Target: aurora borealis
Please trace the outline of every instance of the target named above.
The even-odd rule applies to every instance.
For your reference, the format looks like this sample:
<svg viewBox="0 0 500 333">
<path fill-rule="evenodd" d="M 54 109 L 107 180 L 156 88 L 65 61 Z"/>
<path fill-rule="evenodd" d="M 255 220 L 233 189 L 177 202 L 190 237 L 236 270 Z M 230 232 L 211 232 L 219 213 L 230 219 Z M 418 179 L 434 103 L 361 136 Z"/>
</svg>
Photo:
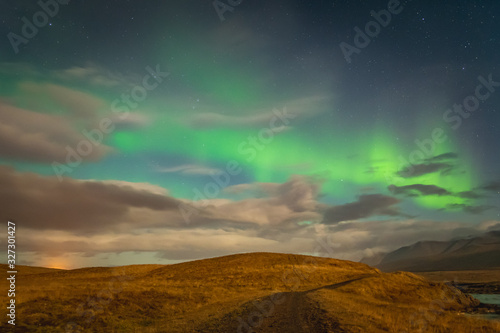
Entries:
<svg viewBox="0 0 500 333">
<path fill-rule="evenodd" d="M 337 258 L 356 260 L 425 239 L 444 240 L 500 228 L 499 198 L 500 194 L 500 87 L 498 23 L 500 4 L 490 1 L 400 2 L 400 10 L 363 49 L 346 60 L 340 43 L 355 44 L 372 15 L 388 8 L 388 0 L 365 3 L 361 1 L 244 1 L 224 12 L 223 21 L 211 1 L 82 1 L 58 2 L 58 12 L 15 52 L 7 34 L 23 35 L 23 25 L 43 8 L 33 1 L 1 4 L 0 83 L 0 219 L 16 221 L 21 264 L 69 268 L 86 266 L 174 262 L 240 252 L 265 251 L 312 254 L 318 239 L 326 238 Z"/>
</svg>

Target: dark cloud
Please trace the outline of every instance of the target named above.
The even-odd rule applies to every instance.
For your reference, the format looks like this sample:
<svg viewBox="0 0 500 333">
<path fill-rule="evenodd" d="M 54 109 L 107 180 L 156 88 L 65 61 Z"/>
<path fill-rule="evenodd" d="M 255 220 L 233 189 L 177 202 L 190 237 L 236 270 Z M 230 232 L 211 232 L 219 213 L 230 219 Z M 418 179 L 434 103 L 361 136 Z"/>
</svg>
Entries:
<svg viewBox="0 0 500 333">
<path fill-rule="evenodd" d="M 486 221 L 479 224 L 472 224 L 464 222 L 438 221 L 426 221 L 409 219 L 395 223 L 389 220 L 373 221 L 366 223 L 355 221 L 332 225 L 318 224 L 294 229 L 276 228 L 271 232 L 258 232 L 251 228 L 219 228 L 209 229 L 205 228 L 185 229 L 162 227 L 139 233 L 129 227 L 119 234 L 109 232 L 91 236 L 58 234 L 47 230 L 24 230 L 22 239 L 24 251 L 33 252 L 49 256 L 72 255 L 72 262 L 80 260 L 84 256 L 94 258 L 113 253 L 129 256 L 132 250 L 137 254 L 156 253 L 159 257 L 174 260 L 196 259 L 230 254 L 232 253 L 266 251 L 286 253 L 298 253 L 325 254 L 349 260 L 357 260 L 378 252 L 387 252 L 423 240 L 446 240 L 484 233 L 488 230 L 498 230 L 500 224 L 496 221 Z M 23 264 L 31 257 L 23 255 Z"/>
<path fill-rule="evenodd" d="M 342 205 L 332 207 L 327 209 L 324 215 L 324 223 L 333 224 L 343 221 L 355 220 L 368 217 L 381 215 L 396 216 L 401 216 L 400 212 L 392 206 L 400 202 L 399 200 L 393 197 L 380 194 L 372 194 L 368 195 L 360 195 L 358 201 Z"/>
<path fill-rule="evenodd" d="M 467 199 L 477 199 L 482 198 L 485 196 L 481 194 L 476 192 L 477 191 L 464 191 L 456 194 L 457 197 L 459 197 Z"/>
<path fill-rule="evenodd" d="M 464 204 L 451 204 L 447 206 L 447 207 L 451 209 L 460 209 L 470 214 L 479 215 L 488 210 L 495 208 L 495 206 L 484 205 L 480 205 L 476 206 Z"/>
<path fill-rule="evenodd" d="M 444 175 L 449 174 L 453 170 L 454 166 L 448 163 L 425 163 L 419 164 L 411 165 L 397 172 L 397 175 L 404 178 L 411 178 L 433 173 L 438 172 Z"/>
<path fill-rule="evenodd" d="M 318 180 L 313 178 L 300 176 L 292 176 L 289 181 L 279 186 L 278 190 L 279 200 L 293 211 L 296 212 L 313 211 L 317 209 L 318 205 L 317 199 L 321 186 L 321 182 Z"/>
<path fill-rule="evenodd" d="M 304 221 L 312 221 L 319 222 L 322 216 L 321 211 L 324 205 L 317 201 L 320 189 L 321 181 L 312 177 L 298 176 L 292 176 L 289 181 L 282 184 L 276 183 L 258 183 L 232 186 L 226 190 L 232 192 L 237 191 L 241 193 L 249 191 L 253 193 L 259 193 L 258 197 L 235 201 L 220 199 L 208 200 L 200 207 L 194 206 L 196 212 L 192 217 L 191 226 L 204 225 L 228 221 L 232 224 L 249 223 L 262 226 L 277 225 L 282 226 Z"/>
<path fill-rule="evenodd" d="M 0 213 L 0 219 L 17 221 L 27 228 L 39 230 L 56 230 L 67 231 L 77 234 L 91 234 L 128 228 L 132 230 L 149 227 L 165 227 L 191 229 L 201 225 L 207 228 L 252 228 L 257 225 L 284 228 L 306 221 L 320 222 L 325 205 L 317 201 L 322 181 L 310 177 L 294 176 L 286 183 L 258 183 L 248 187 L 261 188 L 262 198 L 252 198 L 235 201 L 224 199 L 215 199 L 200 201 L 178 200 L 169 196 L 166 190 L 150 184 L 132 183 L 120 181 L 83 181 L 66 178 L 61 182 L 55 177 L 42 176 L 31 173 L 20 173 L 9 167 L 0 166 L 0 199 L 4 208 Z M 190 222 L 183 216 L 186 212 L 190 214 Z"/>
<path fill-rule="evenodd" d="M 451 195 L 452 193 L 443 188 L 434 185 L 412 184 L 414 185 L 401 186 L 399 187 L 391 184 L 388 188 L 391 193 L 395 195 L 405 195 L 409 197 L 421 196 L 436 195 Z"/>
<path fill-rule="evenodd" d="M 429 158 L 425 161 L 428 163 L 431 162 L 436 162 L 446 160 L 454 159 L 458 158 L 458 154 L 450 152 L 448 153 L 446 153 Z"/>
<path fill-rule="evenodd" d="M 132 182 L 129 186 L 122 186 L 93 181 L 79 181 L 71 179 L 65 179 L 61 182 L 55 177 L 47 177 L 34 174 L 17 172 L 10 167 L 0 166 L 0 202 L 2 202 L 2 209 L 0 213 L 0 219 L 17 221 L 26 228 L 49 230 L 64 230 L 78 232 L 84 232 L 100 230 L 108 230 L 127 221 L 128 215 L 131 208 L 161 211 L 168 211 L 177 209 L 179 201 L 171 197 L 136 188 Z"/>
<path fill-rule="evenodd" d="M 373 174 L 377 173 L 380 169 L 379 167 L 369 167 L 363 172 L 366 174 Z"/>
<path fill-rule="evenodd" d="M 479 189 L 487 191 L 498 192 L 500 191 L 500 180 L 496 180 L 498 181 L 492 181 L 480 187 L 479 188 Z"/>
<path fill-rule="evenodd" d="M 453 163 L 458 157 L 458 154 L 451 152 L 446 153 L 431 157 L 426 159 L 420 164 L 411 164 L 400 170 L 396 174 L 404 178 L 409 178 L 416 177 L 432 173 L 439 172 L 443 175 L 449 174 L 455 167 Z"/>
<path fill-rule="evenodd" d="M 441 196 L 446 195 L 453 196 L 466 199 L 479 199 L 485 196 L 473 190 L 453 193 L 443 188 L 434 185 L 414 184 L 411 185 L 403 186 L 389 185 L 388 189 L 392 194 L 397 195 L 404 195 L 408 197 L 428 196 L 432 195 L 436 195 Z"/>
</svg>

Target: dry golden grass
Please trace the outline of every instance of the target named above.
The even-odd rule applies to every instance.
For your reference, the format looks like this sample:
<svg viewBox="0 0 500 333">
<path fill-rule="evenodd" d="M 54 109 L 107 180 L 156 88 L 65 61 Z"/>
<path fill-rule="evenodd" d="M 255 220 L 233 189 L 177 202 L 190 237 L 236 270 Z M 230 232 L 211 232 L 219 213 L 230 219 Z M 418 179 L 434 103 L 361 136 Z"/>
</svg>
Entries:
<svg viewBox="0 0 500 333">
<path fill-rule="evenodd" d="M 61 271 L 60 269 L 49 268 L 20 265 L 16 265 L 16 268 L 18 271 L 21 270 L 23 271 L 23 275 L 39 274 L 43 273 L 47 273 Z M 8 271 L 11 269 L 9 269 L 7 264 L 0 264 L 0 270 L 3 271 Z"/>
<path fill-rule="evenodd" d="M 500 323 L 491 322 L 466 316 L 463 312 L 464 306 L 472 304 L 471 298 L 455 289 L 445 285 L 429 283 L 426 279 L 409 273 L 397 272 L 359 280 L 335 289 L 324 288 L 309 296 L 320 303 L 322 308 L 328 310 L 328 317 L 338 322 L 340 331 L 353 332 L 366 332 L 368 327 L 370 332 L 479 332 L 500 332 Z"/>
<path fill-rule="evenodd" d="M 90 268 L 66 271 L 19 267 L 16 284 L 16 332 L 236 332 L 238 317 L 247 318 L 255 309 L 255 300 L 266 302 L 273 294 L 287 292 L 288 300 L 255 332 L 280 332 L 276 325 L 286 325 L 298 305 L 309 318 L 300 319 L 297 323 L 321 328 L 325 332 L 329 331 L 324 327 L 342 327 L 344 332 L 374 332 L 378 329 L 387 332 L 397 332 L 410 326 L 410 316 L 426 309 L 432 312 L 432 302 L 450 298 L 453 290 L 441 284 L 429 283 L 424 279 L 408 273 L 385 274 L 364 264 L 327 258 L 267 253 L 252 253 L 195 261 L 173 265 L 138 265 L 110 268 Z M 477 332 L 494 332 L 498 327 L 491 322 L 479 321 L 456 314 L 472 301 L 464 296 L 461 300 L 451 298 L 445 308 L 440 310 L 439 318 L 431 322 L 429 327 L 457 327 L 454 322 L 466 327 L 475 328 Z M 0 304 L 7 304 L 7 295 L 3 292 L 0 296 Z M 9 332 L 9 326 L 3 321 L 0 331 Z M 6 310 L 3 306 L 0 315 L 6 319 Z M 5 279 L 0 285 L 5 291 L 7 286 Z M 267 325 L 274 325 L 274 330 L 266 330 Z M 321 318 L 321 322 L 312 320 L 313 316 Z M 428 332 L 448 332 L 446 329 Z"/>
</svg>

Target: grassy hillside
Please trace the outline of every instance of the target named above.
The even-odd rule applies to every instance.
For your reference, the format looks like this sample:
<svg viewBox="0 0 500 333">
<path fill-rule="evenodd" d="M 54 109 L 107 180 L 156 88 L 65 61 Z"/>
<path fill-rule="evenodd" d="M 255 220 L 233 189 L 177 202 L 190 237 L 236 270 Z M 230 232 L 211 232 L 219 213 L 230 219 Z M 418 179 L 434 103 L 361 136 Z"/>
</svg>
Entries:
<svg viewBox="0 0 500 333">
<path fill-rule="evenodd" d="M 18 271 L 22 271 L 24 276 L 25 275 L 37 274 L 46 273 L 51 273 L 59 271 L 63 271 L 59 269 L 40 267 L 30 266 L 20 265 L 16 265 L 16 270 Z M 7 264 L 0 264 L 0 271 L 4 272 L 10 270 Z"/>
<path fill-rule="evenodd" d="M 474 306 L 474 300 L 455 289 L 439 283 L 433 283 L 410 273 L 383 273 L 364 264 L 333 259 L 284 254 L 252 253 L 195 261 L 173 265 L 139 265 L 110 268 L 89 268 L 73 270 L 43 270 L 38 273 L 31 268 L 20 267 L 16 289 L 17 319 L 16 332 L 250 332 L 251 326 L 255 332 L 388 332 L 414 331 L 423 324 L 433 332 L 494 332 L 500 330 L 500 325 L 460 315 L 466 308 Z M 0 294 L 0 302 L 7 304 L 7 295 Z M 0 331 L 8 331 L 9 327 L 3 321 Z M 6 318 L 3 306 L 0 316 Z M 2 288 L 7 288 L 6 282 L 2 282 Z"/>
</svg>

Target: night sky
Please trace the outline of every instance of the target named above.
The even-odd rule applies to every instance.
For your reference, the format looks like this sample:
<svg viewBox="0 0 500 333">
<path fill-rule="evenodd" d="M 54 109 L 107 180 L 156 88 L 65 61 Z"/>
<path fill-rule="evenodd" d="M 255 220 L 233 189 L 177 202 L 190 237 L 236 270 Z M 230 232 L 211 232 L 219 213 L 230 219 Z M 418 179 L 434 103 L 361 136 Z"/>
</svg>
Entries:
<svg viewBox="0 0 500 333">
<path fill-rule="evenodd" d="M 325 255 L 353 261 L 423 240 L 444 240 L 500 229 L 500 1 L 305 1 L 291 0 L 151 1 L 44 0 L 40 2 L 23 0 L 0 3 L 0 221 L 17 223 L 18 264 L 66 268 L 147 263 L 169 263 L 243 252 L 263 251 Z"/>
</svg>

